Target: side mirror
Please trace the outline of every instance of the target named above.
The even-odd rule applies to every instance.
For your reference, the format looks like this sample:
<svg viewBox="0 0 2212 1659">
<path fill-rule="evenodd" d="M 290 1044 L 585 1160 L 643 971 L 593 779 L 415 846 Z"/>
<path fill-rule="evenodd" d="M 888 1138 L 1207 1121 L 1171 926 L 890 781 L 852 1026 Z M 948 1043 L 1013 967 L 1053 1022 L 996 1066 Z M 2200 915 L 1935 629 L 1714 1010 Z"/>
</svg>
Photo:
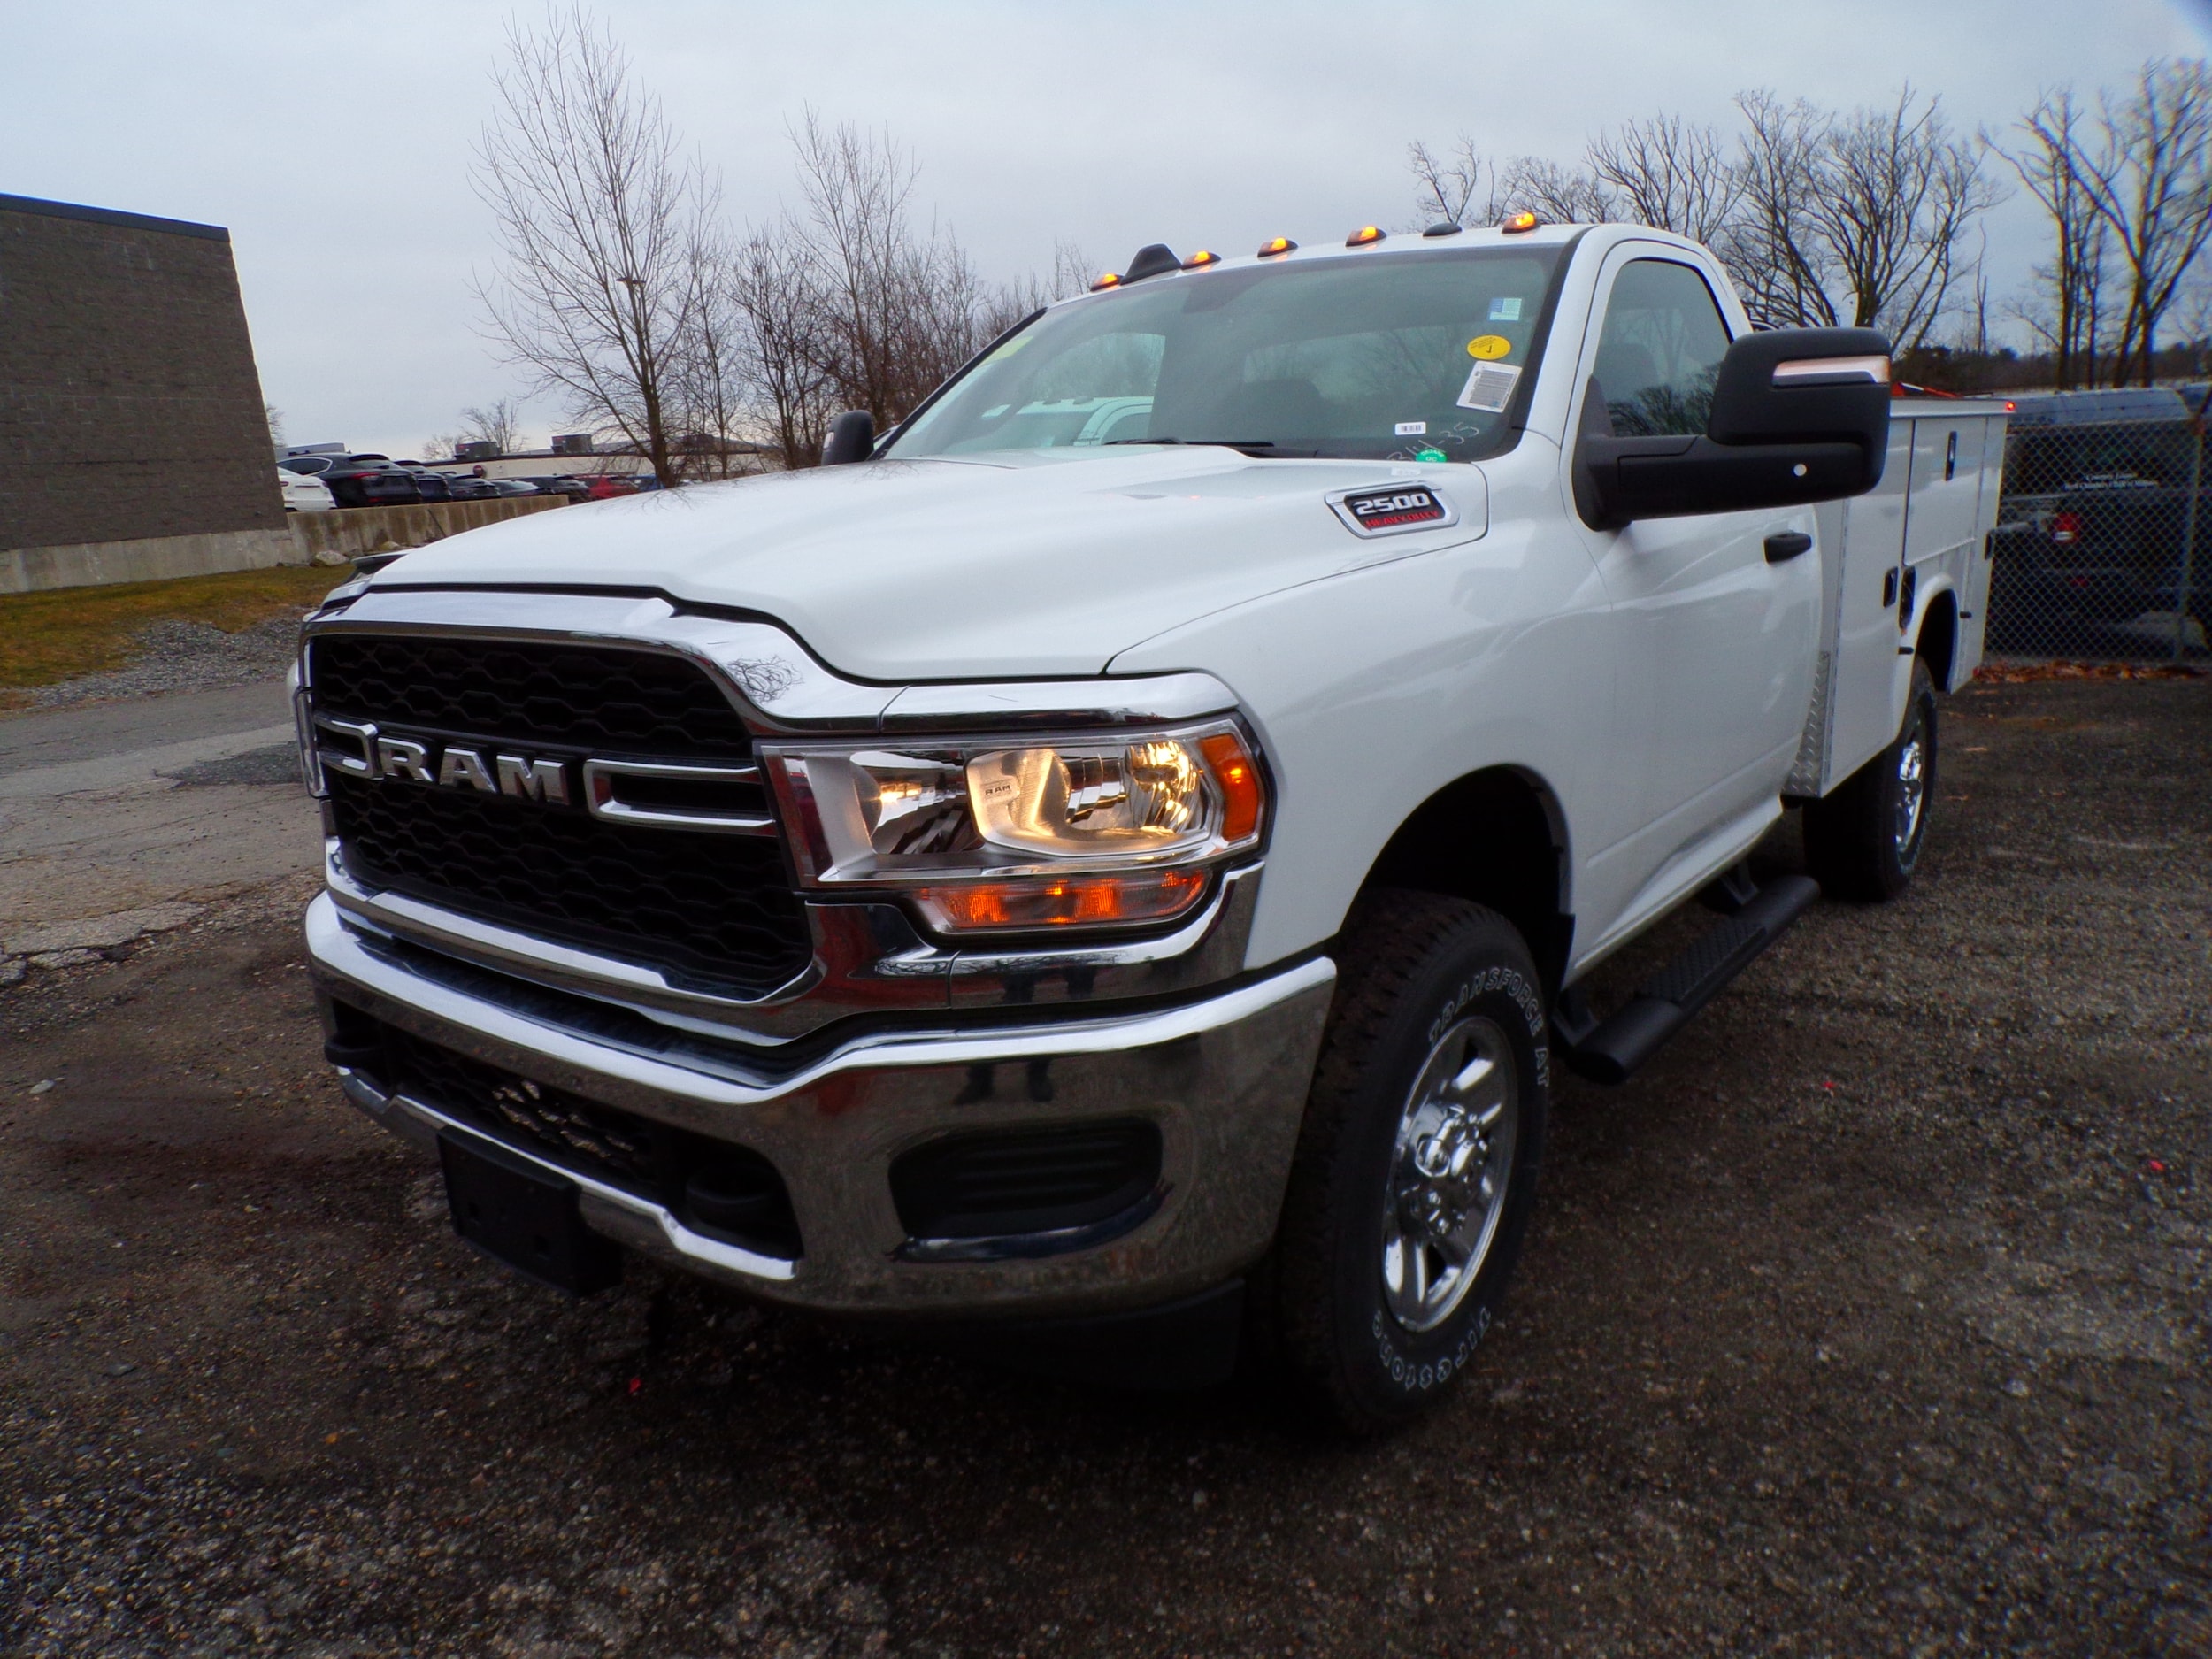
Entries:
<svg viewBox="0 0 2212 1659">
<path fill-rule="evenodd" d="M 1593 527 L 1617 528 L 1637 519 L 1806 504 L 1863 494 L 1880 482 L 1886 453 L 1891 392 L 1889 342 L 1876 330 L 1832 328 L 1758 331 L 1732 342 L 1717 371 L 1704 436 L 1623 437 L 1615 435 L 1602 391 L 1594 379 L 1589 385 L 1575 453 L 1575 495 L 1579 513 Z"/>
<path fill-rule="evenodd" d="M 872 453 L 874 433 L 872 416 L 866 411 L 856 411 L 839 414 L 832 423 L 823 446 L 821 459 L 824 465 L 854 463 L 868 459 Z"/>
</svg>

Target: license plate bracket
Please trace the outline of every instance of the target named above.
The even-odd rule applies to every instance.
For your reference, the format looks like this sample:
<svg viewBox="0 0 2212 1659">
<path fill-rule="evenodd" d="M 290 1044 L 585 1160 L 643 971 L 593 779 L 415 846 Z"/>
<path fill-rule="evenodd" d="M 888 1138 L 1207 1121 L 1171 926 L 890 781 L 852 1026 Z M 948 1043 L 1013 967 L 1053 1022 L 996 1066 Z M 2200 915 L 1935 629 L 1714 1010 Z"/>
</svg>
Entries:
<svg viewBox="0 0 2212 1659">
<path fill-rule="evenodd" d="M 456 1234 L 474 1249 L 528 1279 L 573 1295 L 587 1295 L 620 1282 L 622 1267 L 620 1248 L 583 1225 L 576 1184 L 480 1137 L 442 1131 L 438 1146 Z"/>
</svg>

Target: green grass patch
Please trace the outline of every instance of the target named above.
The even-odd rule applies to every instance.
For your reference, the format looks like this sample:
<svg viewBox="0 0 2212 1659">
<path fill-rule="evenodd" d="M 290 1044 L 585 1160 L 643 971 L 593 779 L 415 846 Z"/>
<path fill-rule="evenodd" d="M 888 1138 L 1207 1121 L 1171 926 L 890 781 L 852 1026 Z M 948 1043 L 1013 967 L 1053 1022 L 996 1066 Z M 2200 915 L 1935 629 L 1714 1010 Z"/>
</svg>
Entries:
<svg viewBox="0 0 2212 1659">
<path fill-rule="evenodd" d="M 311 607 L 345 577 L 343 568 L 282 567 L 151 582 L 76 588 L 0 597 L 0 705 L 20 700 L 7 695 L 126 665 L 139 653 L 136 634 L 152 625 L 169 620 L 202 621 L 229 634 Z"/>
</svg>

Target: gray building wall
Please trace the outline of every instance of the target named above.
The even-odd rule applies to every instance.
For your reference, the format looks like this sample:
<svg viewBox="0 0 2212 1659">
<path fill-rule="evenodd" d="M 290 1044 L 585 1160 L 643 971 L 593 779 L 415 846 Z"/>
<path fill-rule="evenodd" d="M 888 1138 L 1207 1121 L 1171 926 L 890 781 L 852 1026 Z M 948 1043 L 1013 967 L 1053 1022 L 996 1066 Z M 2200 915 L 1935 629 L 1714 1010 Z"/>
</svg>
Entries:
<svg viewBox="0 0 2212 1659">
<path fill-rule="evenodd" d="M 284 529 L 285 518 L 227 229 L 0 194 L 0 551 Z"/>
</svg>

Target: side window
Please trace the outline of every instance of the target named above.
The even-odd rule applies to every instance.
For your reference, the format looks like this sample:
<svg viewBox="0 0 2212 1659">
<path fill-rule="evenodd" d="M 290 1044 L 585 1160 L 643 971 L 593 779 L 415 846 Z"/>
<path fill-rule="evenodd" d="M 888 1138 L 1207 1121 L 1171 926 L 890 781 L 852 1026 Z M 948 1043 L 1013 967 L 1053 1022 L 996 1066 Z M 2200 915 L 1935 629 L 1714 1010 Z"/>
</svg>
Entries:
<svg viewBox="0 0 2212 1659">
<path fill-rule="evenodd" d="M 1719 310 L 1703 278 L 1691 266 L 1660 259 L 1638 259 L 1624 265 L 1616 278 L 1605 315 L 1594 369 L 1617 436 L 1699 434 L 1706 431 L 1714 385 L 1730 340 Z"/>
</svg>

